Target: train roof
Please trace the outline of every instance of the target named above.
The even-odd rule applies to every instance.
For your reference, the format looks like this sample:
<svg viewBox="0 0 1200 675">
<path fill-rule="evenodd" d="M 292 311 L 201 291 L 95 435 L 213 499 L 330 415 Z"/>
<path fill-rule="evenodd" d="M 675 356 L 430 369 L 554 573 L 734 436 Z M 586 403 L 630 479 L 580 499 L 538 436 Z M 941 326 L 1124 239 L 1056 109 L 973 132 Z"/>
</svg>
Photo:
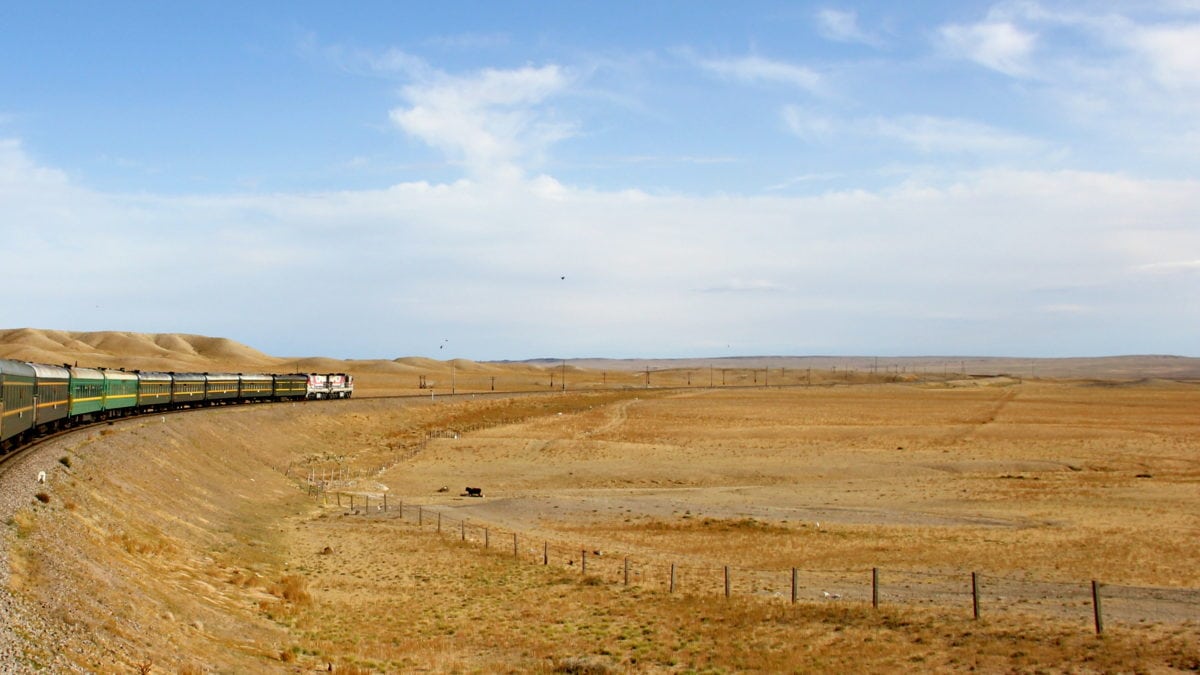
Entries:
<svg viewBox="0 0 1200 675">
<path fill-rule="evenodd" d="M 134 373 L 122 370 L 104 369 L 102 371 L 106 379 L 111 380 L 138 380 L 138 375 Z"/>
<path fill-rule="evenodd" d="M 173 372 L 169 373 L 175 381 L 205 381 L 206 377 L 204 373 L 197 373 L 187 372 L 177 373 Z"/>
<path fill-rule="evenodd" d="M 66 379 L 70 377 L 70 372 L 66 367 L 35 363 L 29 363 L 39 378 L 53 378 Z"/>
<path fill-rule="evenodd" d="M 170 381 L 172 378 L 172 374 L 167 372 L 155 371 L 134 371 L 140 380 L 145 381 Z"/>
<path fill-rule="evenodd" d="M 35 371 L 30 363 L 4 359 L 0 359 L 0 373 L 27 376 L 35 376 Z"/>
<path fill-rule="evenodd" d="M 242 380 L 259 381 L 270 381 L 272 378 L 272 376 L 268 374 L 253 373 L 249 374 L 243 373 L 238 375 Z"/>
</svg>

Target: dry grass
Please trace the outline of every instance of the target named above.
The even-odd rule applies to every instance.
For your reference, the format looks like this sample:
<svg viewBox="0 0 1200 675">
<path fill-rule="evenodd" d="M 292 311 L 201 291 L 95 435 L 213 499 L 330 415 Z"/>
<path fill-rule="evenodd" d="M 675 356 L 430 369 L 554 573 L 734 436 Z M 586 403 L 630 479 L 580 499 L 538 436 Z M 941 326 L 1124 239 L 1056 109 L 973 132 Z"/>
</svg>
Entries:
<svg viewBox="0 0 1200 675">
<path fill-rule="evenodd" d="M 969 605 L 901 603 L 891 590 L 903 574 L 968 572 L 1078 582 L 1200 586 L 1197 576 L 1200 466 L 1199 389 L 1181 385 L 1108 387 L 1004 381 L 995 386 L 884 385 L 665 392 L 634 390 L 494 400 L 351 401 L 341 404 L 216 410 L 151 421 L 133 421 L 51 448 L 51 461 L 69 451 L 76 460 L 68 476 L 50 487 L 51 501 L 17 513 L 10 522 L 10 587 L 47 611 L 72 647 L 45 645 L 28 663 L 64 663 L 95 672 L 127 672 L 146 660 L 181 671 L 201 662 L 226 673 L 334 667 L 336 672 L 475 671 L 566 672 L 648 671 L 1149 670 L 1196 667 L 1200 634 L 1195 624 L 1138 625 L 1115 621 L 1102 639 L 1091 634 L 1086 598 L 1056 614 L 1030 602 L 1023 613 L 988 611 L 981 623 L 969 621 Z M 348 517 L 297 489 L 298 468 L 335 466 L 351 472 L 389 467 L 347 490 L 387 491 L 391 500 L 494 528 L 491 552 L 392 517 Z M 806 583 L 851 583 L 813 571 L 842 571 L 858 585 L 838 602 L 821 601 L 814 585 L 795 607 L 780 596 L 781 570 L 807 569 Z M 569 552 L 602 550 L 584 577 L 560 555 L 548 566 L 539 565 L 543 539 Z M 882 566 L 890 594 L 879 612 L 862 600 L 862 571 Z M 735 597 L 727 602 L 718 592 L 720 566 L 733 565 Z M 680 565 L 680 593 L 667 594 L 664 571 L 672 561 Z M 636 562 L 634 584 L 621 585 L 619 563 L 627 554 Z M 520 532 L 521 560 L 513 560 L 504 533 Z M 463 485 L 483 486 L 484 500 L 458 497 Z M 746 570 L 771 570 L 770 583 L 748 576 Z"/>
</svg>

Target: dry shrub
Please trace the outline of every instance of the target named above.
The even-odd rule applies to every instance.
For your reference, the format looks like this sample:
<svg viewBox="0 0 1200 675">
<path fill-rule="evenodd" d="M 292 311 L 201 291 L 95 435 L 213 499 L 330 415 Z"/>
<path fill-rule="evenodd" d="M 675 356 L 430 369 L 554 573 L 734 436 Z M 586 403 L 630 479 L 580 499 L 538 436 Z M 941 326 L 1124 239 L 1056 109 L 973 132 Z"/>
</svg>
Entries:
<svg viewBox="0 0 1200 675">
<path fill-rule="evenodd" d="M 270 593 L 293 605 L 302 605 L 311 603 L 312 597 L 307 591 L 307 582 L 303 576 L 292 574 L 283 577 L 268 589 Z"/>
<path fill-rule="evenodd" d="M 51 498 L 49 494 L 44 492 L 38 492 L 35 496 L 36 499 L 42 503 L 49 503 Z"/>
<path fill-rule="evenodd" d="M 557 673 L 562 673 L 568 675 L 606 675 L 612 671 L 612 668 L 605 664 L 586 657 L 568 657 L 570 658 L 559 659 L 555 661 L 552 672 Z"/>
<path fill-rule="evenodd" d="M 163 539 L 148 540 L 123 532 L 118 535 L 111 535 L 110 540 L 116 542 L 128 553 L 132 555 L 159 555 L 170 551 L 173 547 Z"/>
<path fill-rule="evenodd" d="M 33 514 L 28 511 L 20 511 L 12 516 L 10 523 L 16 527 L 18 539 L 27 537 L 35 530 L 36 520 Z"/>
<path fill-rule="evenodd" d="M 233 585 L 245 588 L 258 584 L 260 581 L 260 577 L 253 573 L 248 571 L 244 572 L 241 570 L 235 569 L 231 574 L 228 582 Z"/>
</svg>

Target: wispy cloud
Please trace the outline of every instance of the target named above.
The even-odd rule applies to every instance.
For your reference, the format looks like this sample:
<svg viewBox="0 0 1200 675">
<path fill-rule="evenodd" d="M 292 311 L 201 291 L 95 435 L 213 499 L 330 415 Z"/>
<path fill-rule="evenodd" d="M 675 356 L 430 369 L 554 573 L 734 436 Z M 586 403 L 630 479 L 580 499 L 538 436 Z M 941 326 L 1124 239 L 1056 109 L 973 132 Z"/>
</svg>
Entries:
<svg viewBox="0 0 1200 675">
<path fill-rule="evenodd" d="M 810 68 L 782 61 L 770 59 L 755 55 L 734 58 L 718 59 L 702 59 L 697 62 L 704 69 L 720 77 L 753 84 L 777 84 L 796 87 L 812 92 L 819 92 L 823 79 L 818 72 Z"/>
<path fill-rule="evenodd" d="M 441 47 L 457 49 L 492 49 L 505 47 L 511 44 L 512 38 L 508 33 L 498 32 L 468 32 L 462 33 L 436 36 L 428 39 L 427 43 Z"/>
<path fill-rule="evenodd" d="M 832 41 L 863 44 L 877 48 L 884 46 L 884 41 L 877 36 L 865 31 L 859 26 L 857 14 L 852 11 L 846 11 L 831 9 L 821 9 L 816 14 L 818 29 L 822 36 Z"/>
<path fill-rule="evenodd" d="M 993 70 L 1015 77 L 1029 76 L 1032 71 L 1030 60 L 1036 44 L 1036 36 L 1008 21 L 989 21 L 972 24 L 954 24 L 942 26 L 939 31 L 943 46 L 951 55 L 968 59 Z"/>
<path fill-rule="evenodd" d="M 699 289 L 703 293 L 776 293 L 786 291 L 785 287 L 777 283 L 763 279 L 731 279 L 721 283 Z"/>
<path fill-rule="evenodd" d="M 1044 144 L 1028 137 L 998 129 L 988 125 L 968 120 L 930 116 L 903 116 L 895 118 L 880 118 L 873 121 L 874 132 L 880 136 L 906 144 L 924 153 L 960 153 L 993 154 L 1031 153 L 1044 149 Z"/>
<path fill-rule="evenodd" d="M 822 142 L 827 141 L 844 128 L 845 124 L 837 118 L 829 115 L 823 114 L 801 106 L 788 104 L 781 109 L 781 116 L 785 126 L 792 134 L 808 142 Z"/>
<path fill-rule="evenodd" d="M 1170 261 L 1151 263 L 1139 265 L 1134 268 L 1137 272 L 1160 274 L 1195 273 L 1200 273 L 1200 259 L 1190 260 Z"/>
<path fill-rule="evenodd" d="M 786 127 L 791 133 L 808 142 L 817 143 L 830 142 L 839 137 L 852 137 L 884 139 L 906 145 L 923 154 L 970 154 L 992 156 L 1005 156 L 1042 154 L 1051 150 L 1046 143 L 1024 135 L 970 120 L 925 115 L 865 118 L 842 118 L 793 105 L 783 107 L 781 114 Z"/>
</svg>

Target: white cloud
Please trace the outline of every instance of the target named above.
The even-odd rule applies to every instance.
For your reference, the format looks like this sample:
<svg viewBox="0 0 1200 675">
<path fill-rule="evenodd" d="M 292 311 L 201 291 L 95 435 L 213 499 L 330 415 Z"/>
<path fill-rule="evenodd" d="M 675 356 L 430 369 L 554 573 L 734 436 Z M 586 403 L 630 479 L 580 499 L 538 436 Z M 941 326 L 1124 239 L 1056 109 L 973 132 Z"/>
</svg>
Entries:
<svg viewBox="0 0 1200 675">
<path fill-rule="evenodd" d="M 538 107 L 548 99 L 566 91 L 572 78 L 556 65 L 508 70 L 487 69 L 470 76 L 437 75 L 433 80 L 405 86 L 401 92 L 409 105 L 391 110 L 390 118 L 402 130 L 443 151 L 453 160 L 461 162 L 476 177 L 518 177 L 523 175 L 524 164 L 537 160 L 540 153 L 551 144 L 571 135 L 572 125 L 553 121 L 550 113 Z"/>
<path fill-rule="evenodd" d="M 1150 71 L 1158 82 L 1169 88 L 1188 88 L 1200 86 L 1200 23 L 1180 26 L 1160 26 L 1142 27 L 1132 32 L 1128 38 L 1129 44 L 1147 60 Z"/>
<path fill-rule="evenodd" d="M 817 12 L 816 17 L 820 33 L 826 38 L 834 41 L 843 42 L 859 43 L 875 47 L 883 47 L 883 41 L 877 37 L 864 31 L 859 27 L 856 13 L 851 11 L 844 11 L 832 9 L 824 9 Z"/>
<path fill-rule="evenodd" d="M 754 55 L 736 58 L 724 59 L 706 59 L 698 61 L 701 67 L 721 77 L 748 83 L 780 84 L 797 87 L 812 92 L 817 92 L 821 89 L 822 79 L 819 73 L 810 68 Z"/>
<path fill-rule="evenodd" d="M 986 67 L 1011 76 L 1022 77 L 1031 74 L 1030 59 L 1034 50 L 1036 39 L 1034 35 L 1007 21 L 986 21 L 980 23 L 965 25 L 957 24 L 944 26 L 938 31 L 944 46 L 952 55 L 974 61 Z"/>
</svg>

